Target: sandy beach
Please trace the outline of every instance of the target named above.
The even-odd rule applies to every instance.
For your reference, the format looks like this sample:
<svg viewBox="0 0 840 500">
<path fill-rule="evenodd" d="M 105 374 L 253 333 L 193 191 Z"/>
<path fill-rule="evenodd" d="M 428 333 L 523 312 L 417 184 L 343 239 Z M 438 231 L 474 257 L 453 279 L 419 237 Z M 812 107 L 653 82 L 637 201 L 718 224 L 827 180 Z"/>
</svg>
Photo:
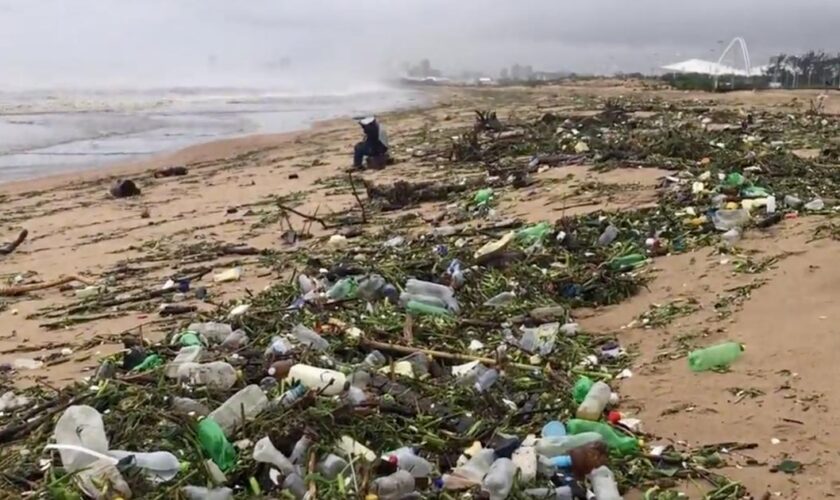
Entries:
<svg viewBox="0 0 840 500">
<path fill-rule="evenodd" d="M 756 443 L 756 447 L 733 453 L 733 464 L 722 472 L 742 482 L 758 498 L 765 491 L 785 499 L 827 498 L 840 492 L 837 449 L 840 439 L 837 421 L 840 399 L 831 389 L 840 371 L 835 361 L 840 271 L 833 263 L 838 242 L 811 237 L 820 217 L 793 219 L 762 233 L 750 233 L 742 243 L 756 258 L 785 255 L 759 277 L 767 283 L 757 288 L 725 322 L 713 321 L 716 299 L 757 279 L 753 274 L 733 273 L 713 248 L 655 259 L 656 274 L 647 290 L 620 305 L 581 312 L 575 317 L 589 332 L 615 335 L 636 354 L 632 377 L 620 383 L 624 404 L 644 422 L 645 429 L 667 442 L 681 440 L 693 444 L 731 442 Z M 310 245 L 323 245 L 332 231 L 293 215 L 286 221 L 279 215 L 278 202 L 307 214 L 333 214 L 357 204 L 352 193 L 335 187 L 334 178 L 345 178 L 353 145 L 359 138 L 359 128 L 350 118 L 322 122 L 309 131 L 223 140 L 128 164 L 0 185 L 0 242 L 11 240 L 24 228 L 30 236 L 12 255 L 0 256 L 0 286 L 37 284 L 77 275 L 119 297 L 158 290 L 173 276 L 191 276 L 191 288 L 206 286 L 209 299 L 178 302 L 209 313 L 289 276 L 298 255 Z M 177 330 L 195 315 L 160 317 L 161 298 L 115 301 L 112 306 L 89 311 L 72 288 L 54 287 L 0 300 L 0 362 L 12 364 L 21 359 L 36 360 L 45 366 L 13 373 L 9 384 L 61 386 L 90 375 L 102 358 L 123 349 L 122 335 L 132 332 L 154 342 Z M 384 113 L 379 120 L 387 126 L 398 164 L 379 172 L 366 172 L 354 177 L 382 183 L 399 179 L 441 179 L 449 175 L 423 154 L 423 133 L 471 126 L 474 109 L 496 109 L 501 117 L 566 112 L 583 99 L 627 94 L 684 101 L 695 98 L 726 108 L 781 109 L 812 98 L 814 92 L 733 93 L 718 95 L 646 90 L 633 84 L 606 82 L 598 85 L 499 89 L 436 89 L 435 103 L 425 108 Z M 533 188 L 503 193 L 497 211 L 532 223 L 597 210 L 618 210 L 656 204 L 656 188 L 668 171 L 652 168 L 628 168 L 597 172 L 586 166 L 554 168 L 536 175 Z M 706 343 L 735 336 L 748 346 L 742 363 L 728 373 L 696 376 L 687 371 L 684 359 L 670 359 L 674 337 L 701 336 Z M 696 310 L 662 327 L 645 327 L 634 320 L 652 306 L 682 299 L 701 304 Z M 115 200 L 108 195 L 108 186 L 120 177 L 134 180 L 142 192 L 141 196 Z M 767 465 L 789 456 L 809 465 L 797 476 L 770 473 Z M 288 245 L 280 239 L 288 221 L 298 229 L 310 223 L 313 238 Z M 213 283 L 213 274 L 240 266 L 243 279 L 229 283 Z M 273 253 L 274 259 L 226 252 L 233 244 Z M 154 178 L 156 168 L 186 165 L 187 176 Z M 443 203 L 433 201 L 414 211 L 421 218 L 442 211 Z M 586 187 L 593 183 L 614 187 L 606 197 Z M 840 100 L 828 102 L 827 113 L 840 112 Z M 685 490 L 697 498 L 689 483 Z"/>
</svg>

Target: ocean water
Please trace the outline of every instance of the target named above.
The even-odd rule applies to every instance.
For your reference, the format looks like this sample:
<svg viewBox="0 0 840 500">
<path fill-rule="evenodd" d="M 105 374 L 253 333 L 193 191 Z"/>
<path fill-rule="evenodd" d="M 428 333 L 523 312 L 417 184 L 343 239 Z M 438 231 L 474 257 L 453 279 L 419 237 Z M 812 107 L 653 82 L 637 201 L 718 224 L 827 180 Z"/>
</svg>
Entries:
<svg viewBox="0 0 840 500">
<path fill-rule="evenodd" d="M 328 95 L 291 94 L 262 89 L 179 88 L 159 90 L 94 90 L 11 92 L 0 92 L 0 183 L 46 176 L 57 173 L 90 169 L 120 163 L 219 139 L 255 134 L 288 132 L 307 128 L 317 121 L 345 116 L 358 116 L 423 105 L 423 95 L 409 89 L 383 88 Z"/>
</svg>

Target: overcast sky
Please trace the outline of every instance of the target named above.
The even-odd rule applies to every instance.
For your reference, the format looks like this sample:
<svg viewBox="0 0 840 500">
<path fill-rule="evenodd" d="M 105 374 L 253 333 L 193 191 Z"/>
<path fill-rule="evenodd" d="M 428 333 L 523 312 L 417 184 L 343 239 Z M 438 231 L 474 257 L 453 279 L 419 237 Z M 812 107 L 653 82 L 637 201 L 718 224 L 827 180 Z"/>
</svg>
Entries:
<svg viewBox="0 0 840 500">
<path fill-rule="evenodd" d="M 372 81 L 398 68 L 401 62 L 427 57 L 444 70 L 474 69 L 497 74 L 501 67 L 517 62 L 540 69 L 584 72 L 647 71 L 659 66 L 692 57 L 716 59 L 724 44 L 739 34 L 748 41 L 754 65 L 764 64 L 772 53 L 821 49 L 840 52 L 840 36 L 836 27 L 840 14 L 840 0 L 306 0 L 0 0 L 0 87 L 80 85 L 270 85 L 282 79 L 285 85 L 335 87 Z M 293 63 L 287 68 L 281 67 L 284 57 Z"/>
</svg>

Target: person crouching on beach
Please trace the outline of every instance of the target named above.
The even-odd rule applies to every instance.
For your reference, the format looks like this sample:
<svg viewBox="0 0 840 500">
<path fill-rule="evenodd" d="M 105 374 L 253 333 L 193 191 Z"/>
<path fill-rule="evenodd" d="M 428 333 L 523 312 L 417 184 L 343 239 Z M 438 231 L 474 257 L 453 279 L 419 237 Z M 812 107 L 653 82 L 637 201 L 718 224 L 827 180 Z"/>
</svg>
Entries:
<svg viewBox="0 0 840 500">
<path fill-rule="evenodd" d="M 365 166 L 365 158 L 367 158 L 367 166 L 371 168 L 378 169 L 384 168 L 388 162 L 388 151 L 389 147 L 388 142 L 387 135 L 384 129 L 377 121 L 375 117 L 369 117 L 358 120 L 365 134 L 365 139 L 357 144 L 354 149 L 354 156 L 353 169 L 363 169 Z"/>
</svg>

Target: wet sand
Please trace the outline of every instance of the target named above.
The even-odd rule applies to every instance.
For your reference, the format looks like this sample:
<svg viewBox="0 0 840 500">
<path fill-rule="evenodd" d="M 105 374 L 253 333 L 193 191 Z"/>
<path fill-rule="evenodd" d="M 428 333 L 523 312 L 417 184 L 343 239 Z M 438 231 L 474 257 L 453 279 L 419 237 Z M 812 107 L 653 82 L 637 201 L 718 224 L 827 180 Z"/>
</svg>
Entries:
<svg viewBox="0 0 840 500">
<path fill-rule="evenodd" d="M 832 497 L 840 491 L 837 450 L 840 440 L 835 422 L 840 399 L 830 388 L 840 369 L 833 361 L 838 344 L 834 325 L 839 316 L 840 272 L 833 264 L 838 242 L 811 239 L 817 218 L 786 221 L 763 233 L 749 234 L 743 246 L 756 252 L 752 259 L 783 255 L 773 267 L 759 274 L 734 273 L 733 263 L 707 249 L 655 260 L 656 275 L 648 290 L 619 306 L 580 312 L 577 318 L 589 332 L 613 334 L 636 355 L 632 378 L 621 383 L 622 409 L 644 420 L 645 429 L 659 437 L 655 442 L 685 441 L 693 445 L 726 442 L 755 443 L 758 447 L 733 453 L 726 474 L 743 482 L 757 499 L 769 491 L 774 498 L 811 499 Z M 1 185 L 2 221 L 0 240 L 10 241 L 22 227 L 29 230 L 29 239 L 12 255 L 0 257 L 0 279 L 9 280 L 20 274 L 28 284 L 74 274 L 93 280 L 116 276 L 108 286 L 115 290 L 157 290 L 173 273 L 211 269 L 192 285 L 207 284 L 213 303 L 196 303 L 201 310 L 212 311 L 215 303 L 234 300 L 284 277 L 284 272 L 266 265 L 256 256 L 219 255 L 205 251 L 231 242 L 258 248 L 289 252 L 324 242 L 317 238 L 290 248 L 280 243 L 281 226 L 276 207 L 278 198 L 298 200 L 297 210 L 307 213 L 336 213 L 356 203 L 351 194 L 332 188 L 329 181 L 350 164 L 349 153 L 359 134 L 351 120 L 335 120 L 301 133 L 220 141 L 119 168 Z M 72 292 L 54 288 L 11 299 L 0 310 L 0 362 L 10 362 L 17 358 L 41 358 L 54 365 L 15 374 L 17 384 L 61 385 L 88 375 L 101 357 L 121 349 L 120 333 L 139 330 L 149 339 L 161 339 L 185 320 L 159 318 L 153 304 L 122 305 L 105 312 L 114 316 L 52 329 L 40 326 L 63 318 L 50 316 L 50 309 L 77 301 Z M 629 92 L 682 100 L 693 96 L 680 92 L 655 92 L 608 83 L 598 86 L 530 89 L 442 90 L 434 107 L 383 115 L 399 164 L 364 176 L 379 181 L 406 177 L 432 179 L 448 175 L 411 154 L 422 146 L 423 128 L 456 128 L 471 124 L 474 109 L 497 109 L 503 117 L 512 112 L 562 109 L 564 100 L 592 95 L 620 95 Z M 664 171 L 653 169 L 623 169 L 601 174 L 579 165 L 539 173 L 534 188 L 501 194 L 498 210 L 531 221 L 550 220 L 584 211 L 636 207 L 656 202 L 655 188 Z M 728 338 L 746 343 L 746 355 L 727 373 L 691 373 L 684 358 L 670 359 L 684 345 L 708 345 Z M 696 96 L 716 100 L 723 106 L 785 107 L 812 98 L 808 93 L 770 92 Z M 652 306 L 686 298 L 697 300 L 698 310 L 662 328 L 645 328 L 635 320 Z M 107 186 L 118 177 L 134 178 L 144 193 L 140 197 L 117 200 L 107 197 Z M 788 456 L 806 464 L 803 472 L 793 476 L 769 472 L 770 466 Z M 228 284 L 212 284 L 211 274 L 236 265 L 243 267 L 243 280 Z M 190 170 L 186 177 L 153 179 L 154 168 L 186 164 Z M 731 301 L 731 314 L 720 320 L 713 304 L 724 298 Z M 586 187 L 594 182 L 613 186 L 608 197 Z M 755 286 L 750 295 L 732 300 L 736 287 Z M 440 210 L 442 203 L 419 208 L 420 215 Z M 701 496 L 690 483 L 684 489 L 693 499 Z M 829 102 L 828 112 L 840 111 L 840 102 Z M 315 237 L 330 234 L 313 223 Z M 291 223 L 300 228 L 305 221 L 293 216 Z"/>
</svg>

